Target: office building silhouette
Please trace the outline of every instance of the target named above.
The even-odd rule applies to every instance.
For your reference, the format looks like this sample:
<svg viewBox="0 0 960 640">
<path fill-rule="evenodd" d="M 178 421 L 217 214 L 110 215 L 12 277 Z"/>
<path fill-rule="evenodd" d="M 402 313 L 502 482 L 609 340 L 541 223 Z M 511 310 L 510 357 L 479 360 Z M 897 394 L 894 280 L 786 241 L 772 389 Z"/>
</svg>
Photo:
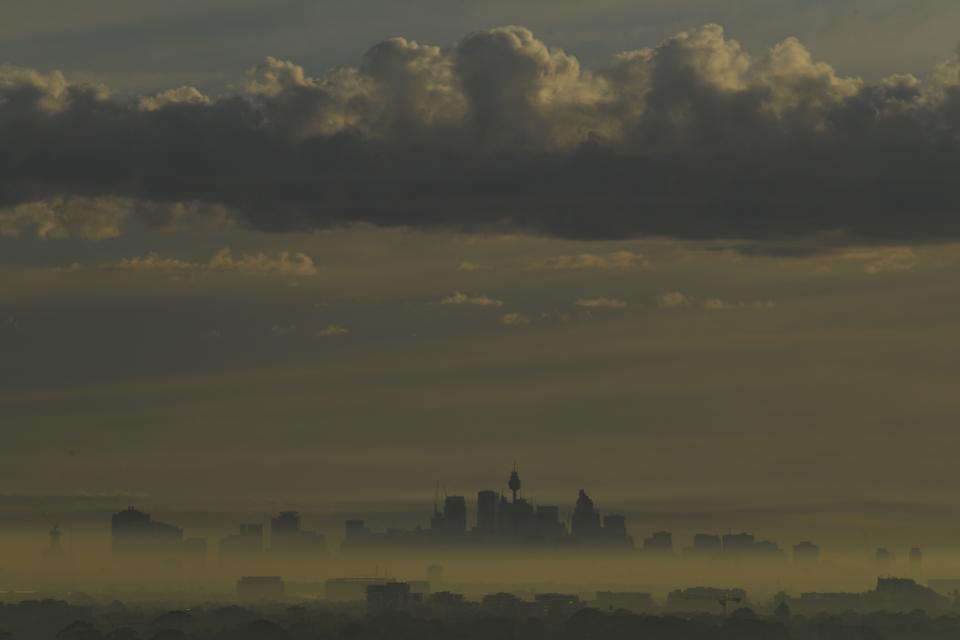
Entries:
<svg viewBox="0 0 960 640">
<path fill-rule="evenodd" d="M 111 516 L 111 548 L 113 553 L 118 555 L 129 554 L 151 555 L 166 554 L 177 554 L 182 550 L 183 532 L 181 528 L 153 520 L 151 516 L 131 506 Z"/>
<path fill-rule="evenodd" d="M 436 500 L 428 529 L 388 529 L 382 533 L 371 531 L 361 519 L 346 520 L 342 548 L 347 551 L 363 549 L 418 548 L 428 549 L 451 548 L 557 547 L 576 545 L 582 547 L 633 547 L 633 539 L 628 535 L 624 516 L 616 514 L 602 516 L 585 491 L 581 490 L 573 510 L 572 528 L 568 532 L 561 518 L 560 509 L 557 505 L 535 505 L 521 494 L 522 481 L 515 466 L 507 481 L 509 497 L 488 489 L 477 493 L 476 525 L 469 528 L 467 502 L 463 496 L 446 496 L 441 507 Z"/>
</svg>

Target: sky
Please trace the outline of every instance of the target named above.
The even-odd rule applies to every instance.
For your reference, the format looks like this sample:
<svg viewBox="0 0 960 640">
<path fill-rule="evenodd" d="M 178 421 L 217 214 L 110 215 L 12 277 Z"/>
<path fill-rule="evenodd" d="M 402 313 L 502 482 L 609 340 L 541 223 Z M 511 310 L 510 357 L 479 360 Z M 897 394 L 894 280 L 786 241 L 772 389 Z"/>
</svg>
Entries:
<svg viewBox="0 0 960 640">
<path fill-rule="evenodd" d="M 602 511 L 623 510 L 633 532 L 751 529 L 766 537 L 949 546 L 960 531 L 960 493 L 955 478 L 960 241 L 955 171 L 960 155 L 960 62 L 956 54 L 958 5 L 947 1 L 517 1 L 183 2 L 13 0 L 0 6 L 0 141 L 0 510 L 4 521 L 97 516 L 132 503 L 183 521 L 216 511 L 225 520 L 292 507 L 326 523 L 357 514 L 379 524 L 426 524 L 437 481 L 452 495 L 502 488 L 516 460 L 530 498 L 571 508 L 578 488 L 588 489 Z"/>
</svg>

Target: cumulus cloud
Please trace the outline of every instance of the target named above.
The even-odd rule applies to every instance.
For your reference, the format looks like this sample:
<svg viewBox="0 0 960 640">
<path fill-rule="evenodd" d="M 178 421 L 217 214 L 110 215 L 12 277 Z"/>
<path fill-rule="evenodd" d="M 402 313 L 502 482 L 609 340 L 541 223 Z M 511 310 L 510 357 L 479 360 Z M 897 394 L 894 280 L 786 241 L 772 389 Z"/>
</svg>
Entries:
<svg viewBox="0 0 960 640">
<path fill-rule="evenodd" d="M 217 252 L 206 262 L 195 262 L 162 256 L 153 251 L 143 256 L 123 258 L 118 261 L 99 265 L 99 269 L 123 271 L 158 272 L 182 271 L 205 272 L 235 272 L 257 274 L 275 274 L 289 276 L 313 276 L 318 272 L 311 257 L 301 253 L 282 251 L 275 254 L 269 254 L 262 252 L 235 255 L 231 249 L 225 248 Z"/>
<path fill-rule="evenodd" d="M 709 298 L 704 301 L 704 308 L 709 311 L 721 311 L 735 309 L 770 309 L 776 306 L 773 300 L 762 300 L 747 302 L 728 302 L 718 298 Z"/>
<path fill-rule="evenodd" d="M 583 298 L 579 299 L 575 302 L 575 306 L 586 308 L 598 308 L 621 309 L 625 308 L 629 305 L 624 301 L 614 298 L 601 297 L 597 298 Z"/>
<path fill-rule="evenodd" d="M 122 234 L 124 225 L 133 217 L 152 229 L 170 232 L 183 227 L 203 223 L 212 228 L 225 227 L 231 223 L 231 213 L 222 205 L 191 201 L 159 202 L 112 196 L 87 197 L 83 196 L 55 196 L 40 200 L 36 200 L 0 209 L 0 237 L 16 238 L 31 235 L 43 240 L 78 238 L 95 241 L 116 238 Z"/>
<path fill-rule="evenodd" d="M 467 305 L 484 306 L 499 307 L 503 306 L 503 302 L 489 297 L 485 295 L 478 295 L 472 296 L 462 292 L 455 292 L 440 301 L 440 304 L 449 305 Z"/>
<path fill-rule="evenodd" d="M 140 109 L 148 111 L 154 111 L 169 105 L 185 104 L 204 105 L 210 105 L 210 99 L 194 87 L 188 86 L 182 86 L 177 88 L 164 91 L 151 97 L 142 97 L 139 101 L 139 105 Z"/>
<path fill-rule="evenodd" d="M 580 270 L 589 269 L 620 270 L 647 266 L 648 260 L 646 256 L 628 251 L 617 251 L 604 254 L 594 254 L 588 253 L 554 256 L 535 261 L 531 266 L 535 269 L 554 270 Z"/>
<path fill-rule="evenodd" d="M 662 309 L 685 307 L 691 306 L 695 302 L 695 298 L 678 291 L 671 291 L 659 294 L 656 299 L 657 306 Z"/>
<path fill-rule="evenodd" d="M 507 326 L 517 326 L 528 325 L 531 321 L 529 317 L 523 314 L 513 312 L 515 313 L 508 313 L 501 315 L 498 319 L 499 324 Z"/>
<path fill-rule="evenodd" d="M 873 83 L 842 75 L 792 37 L 754 55 L 713 24 L 677 34 L 654 47 L 623 52 L 591 70 L 519 25 L 479 31 L 446 48 L 395 38 L 372 46 L 357 64 L 314 75 L 291 61 L 269 58 L 251 71 L 236 93 L 211 98 L 188 86 L 133 100 L 51 73 L 0 66 L 0 234 L 99 239 L 115 236 L 124 217 L 109 206 L 112 198 L 163 205 L 180 202 L 225 208 L 250 227 L 266 231 L 297 231 L 358 223 L 474 231 L 492 229 L 574 238 L 615 239 L 654 235 L 690 239 L 780 240 L 831 233 L 848 245 L 915 243 L 960 238 L 960 192 L 955 187 L 955 169 L 960 161 L 960 58 L 952 57 L 921 78 L 900 74 Z M 587 268 L 592 259 L 567 255 L 552 268 Z M 99 205 L 70 209 L 76 202 Z"/>
<path fill-rule="evenodd" d="M 123 199 L 109 196 L 93 198 L 79 197 L 62 197 L 58 196 L 0 209 L 0 236 L 17 238 L 27 232 L 43 240 L 76 237 L 88 240 L 101 240 L 116 237 L 121 234 L 121 227 L 128 214 L 128 205 Z"/>
<path fill-rule="evenodd" d="M 282 251 L 275 255 L 259 252 L 255 254 L 243 254 L 236 257 L 229 248 L 224 248 L 215 254 L 207 264 L 207 268 L 212 271 L 235 271 L 255 273 L 275 273 L 285 275 L 294 275 L 311 276 L 317 273 L 313 260 L 303 253 Z"/>
</svg>

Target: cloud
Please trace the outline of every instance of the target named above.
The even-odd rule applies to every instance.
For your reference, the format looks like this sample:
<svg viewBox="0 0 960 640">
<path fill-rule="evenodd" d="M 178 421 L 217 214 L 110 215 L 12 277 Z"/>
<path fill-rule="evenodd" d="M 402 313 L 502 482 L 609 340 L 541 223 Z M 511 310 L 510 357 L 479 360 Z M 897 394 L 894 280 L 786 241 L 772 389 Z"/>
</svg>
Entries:
<svg viewBox="0 0 960 640">
<path fill-rule="evenodd" d="M 206 265 L 209 271 L 233 271 L 253 273 L 262 273 L 309 276 L 315 275 L 317 270 L 312 259 L 303 253 L 282 251 L 275 255 L 271 255 L 261 252 L 254 254 L 243 254 L 235 257 L 230 248 L 224 248 L 215 254 Z"/>
<path fill-rule="evenodd" d="M 74 238 L 96 241 L 116 238 L 122 234 L 124 224 L 133 216 L 152 229 L 163 231 L 174 231 L 185 225 L 192 225 L 202 222 L 213 228 L 227 226 L 231 220 L 229 211 L 220 205 L 197 202 L 156 202 L 113 196 L 88 197 L 82 196 L 56 196 L 0 209 L 0 237 L 16 238 L 29 234 L 43 240 Z"/>
<path fill-rule="evenodd" d="M 628 251 L 618 251 L 605 254 L 597 254 L 585 253 L 573 255 L 562 255 L 545 258 L 534 262 L 530 268 L 549 270 L 583 270 L 588 269 L 621 270 L 646 267 L 649 261 L 646 256 Z"/>
<path fill-rule="evenodd" d="M 499 300 L 493 299 L 485 295 L 470 296 L 462 292 L 456 292 L 451 295 L 441 300 L 439 304 L 450 305 L 467 305 L 486 306 L 499 307 L 503 306 L 503 302 Z"/>
<path fill-rule="evenodd" d="M 349 329 L 335 324 L 331 324 L 318 331 L 316 335 L 323 338 L 342 336 L 349 333 Z"/>
<path fill-rule="evenodd" d="M 17 236 L 28 230 L 43 238 L 74 236 L 93 240 L 114 237 L 128 215 L 150 220 L 150 208 L 194 202 L 186 217 L 217 207 L 249 227 L 270 232 L 292 232 L 354 224 L 537 234 L 576 239 L 621 239 L 644 236 L 772 242 L 829 235 L 834 246 L 917 243 L 960 239 L 960 192 L 955 187 L 955 169 L 960 160 L 960 57 L 951 57 L 922 78 L 899 74 L 874 82 L 843 76 L 792 37 L 754 55 L 713 24 L 676 34 L 654 47 L 623 52 L 591 69 L 517 25 L 474 32 L 446 49 L 397 37 L 375 45 L 354 65 L 313 76 L 295 63 L 270 57 L 251 71 L 236 91 L 212 98 L 189 86 L 132 99 L 63 76 L 4 65 L 0 72 L 0 235 Z M 621 268 L 590 265 L 598 255 L 560 256 L 550 268 Z"/>
<path fill-rule="evenodd" d="M 776 306 L 773 300 L 763 300 L 748 302 L 728 302 L 718 298 L 709 298 L 704 301 L 704 308 L 709 311 L 719 311 L 735 309 L 770 309 Z"/>
<path fill-rule="evenodd" d="M 197 89 L 190 86 L 182 86 L 177 88 L 164 91 L 152 97 L 142 97 L 139 101 L 139 108 L 146 111 L 155 111 L 169 105 L 187 104 L 200 105 L 209 105 L 212 101 Z"/>
<path fill-rule="evenodd" d="M 844 261 L 851 261 L 863 263 L 863 268 L 866 273 L 873 275 L 880 273 L 910 271 L 915 267 L 916 254 L 911 247 L 895 247 L 852 248 L 839 253 L 835 258 Z"/>
<path fill-rule="evenodd" d="M 257 274 L 273 274 L 289 276 L 312 276 L 318 273 L 312 259 L 305 254 L 283 251 L 273 254 L 259 253 L 234 255 L 231 249 L 225 247 L 213 255 L 207 262 L 199 263 L 179 259 L 163 257 L 154 251 L 142 256 L 123 258 L 113 263 L 102 263 L 98 268 L 106 270 L 152 272 L 186 271 L 199 272 L 233 272 Z"/>
<path fill-rule="evenodd" d="M 622 309 L 628 306 L 626 302 L 615 298 L 599 297 L 601 298 L 579 299 L 575 302 L 575 306 L 587 308 L 599 308 Z"/>
<path fill-rule="evenodd" d="M 517 326 L 528 325 L 531 321 L 528 316 L 518 313 L 507 313 L 502 315 L 498 319 L 498 323 L 507 326 Z"/>
<path fill-rule="evenodd" d="M 79 197 L 62 197 L 58 196 L 0 209 L 0 236 L 16 238 L 28 232 L 43 240 L 77 237 L 87 240 L 102 240 L 119 236 L 121 232 L 121 226 L 128 216 L 128 205 L 123 199 L 109 196 L 93 198 Z"/>
<path fill-rule="evenodd" d="M 482 265 L 472 262 L 464 261 L 459 264 L 457 268 L 458 271 L 473 272 L 482 270 L 486 268 Z"/>
<path fill-rule="evenodd" d="M 694 298 L 678 291 L 671 291 L 662 293 L 658 295 L 656 301 L 659 308 L 663 309 L 685 307 L 691 306 L 695 300 Z"/>
</svg>

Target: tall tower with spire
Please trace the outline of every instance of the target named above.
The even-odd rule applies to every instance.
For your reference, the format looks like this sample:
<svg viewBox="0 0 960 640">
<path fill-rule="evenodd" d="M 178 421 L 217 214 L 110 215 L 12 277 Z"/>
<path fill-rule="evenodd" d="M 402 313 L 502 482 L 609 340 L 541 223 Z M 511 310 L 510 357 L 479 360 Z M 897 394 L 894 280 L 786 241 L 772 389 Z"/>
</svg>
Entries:
<svg viewBox="0 0 960 640">
<path fill-rule="evenodd" d="M 512 492 L 512 502 L 517 503 L 518 493 L 521 488 L 521 484 L 516 463 L 514 461 L 514 466 L 509 479 L 508 486 Z"/>
</svg>

